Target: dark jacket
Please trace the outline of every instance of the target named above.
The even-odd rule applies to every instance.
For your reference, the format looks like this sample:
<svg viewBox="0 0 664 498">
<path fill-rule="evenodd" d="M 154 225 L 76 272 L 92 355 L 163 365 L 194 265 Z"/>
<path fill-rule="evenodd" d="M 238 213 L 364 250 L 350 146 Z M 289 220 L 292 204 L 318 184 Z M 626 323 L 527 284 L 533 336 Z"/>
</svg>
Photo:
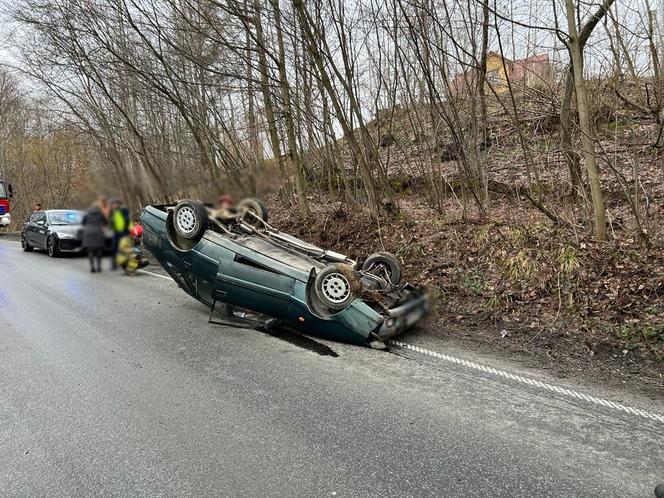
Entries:
<svg viewBox="0 0 664 498">
<path fill-rule="evenodd" d="M 82 247 L 89 249 L 104 249 L 106 241 L 103 228 L 106 224 L 105 218 L 100 208 L 95 206 L 88 210 L 82 221 L 83 227 Z"/>
</svg>

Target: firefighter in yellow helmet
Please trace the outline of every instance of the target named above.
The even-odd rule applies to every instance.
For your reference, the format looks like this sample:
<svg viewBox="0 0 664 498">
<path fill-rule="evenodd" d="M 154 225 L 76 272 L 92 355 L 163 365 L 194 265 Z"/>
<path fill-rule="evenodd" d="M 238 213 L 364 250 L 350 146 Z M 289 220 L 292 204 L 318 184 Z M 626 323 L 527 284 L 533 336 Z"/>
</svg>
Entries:
<svg viewBox="0 0 664 498">
<path fill-rule="evenodd" d="M 140 242 L 143 232 L 143 227 L 139 224 L 132 227 L 128 234 L 120 239 L 118 246 L 118 251 L 115 260 L 116 265 L 124 269 L 127 275 L 134 275 L 138 269 L 146 266 L 150 263 L 144 258 L 143 253 L 140 248 Z"/>
</svg>

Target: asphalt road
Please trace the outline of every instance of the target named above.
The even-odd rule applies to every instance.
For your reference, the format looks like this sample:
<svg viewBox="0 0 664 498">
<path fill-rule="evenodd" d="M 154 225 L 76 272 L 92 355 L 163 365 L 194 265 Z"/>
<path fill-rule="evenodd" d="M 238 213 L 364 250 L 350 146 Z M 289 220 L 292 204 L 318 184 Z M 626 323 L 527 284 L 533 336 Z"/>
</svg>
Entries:
<svg viewBox="0 0 664 498">
<path fill-rule="evenodd" d="M 51 259 L 40 253 L 21 253 L 18 243 L 0 240 L 0 496 L 194 496 L 603 496 L 653 496 L 654 485 L 664 480 L 664 424 L 455 365 L 405 351 L 400 355 L 331 343 L 339 357 L 324 356 L 260 332 L 207 324 L 207 310 L 168 280 L 145 274 L 132 278 L 115 273 L 89 274 L 85 258 Z M 598 389 L 604 397 L 620 401 L 623 394 Z M 646 408 L 664 414 L 661 401 L 652 401 Z"/>
</svg>

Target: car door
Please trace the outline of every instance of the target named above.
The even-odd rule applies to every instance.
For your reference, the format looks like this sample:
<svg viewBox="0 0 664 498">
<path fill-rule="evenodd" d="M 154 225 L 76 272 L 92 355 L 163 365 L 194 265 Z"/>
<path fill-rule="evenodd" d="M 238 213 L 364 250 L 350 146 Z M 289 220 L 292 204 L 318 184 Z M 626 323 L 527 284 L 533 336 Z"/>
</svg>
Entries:
<svg viewBox="0 0 664 498">
<path fill-rule="evenodd" d="M 39 213 L 32 213 L 27 219 L 24 231 L 26 241 L 27 241 L 30 246 L 34 247 L 35 245 L 36 236 L 38 228 L 36 224 L 37 219 Z"/>
<path fill-rule="evenodd" d="M 294 278 L 277 272 L 273 269 L 237 254 L 233 260 L 224 259 L 220 261 L 217 277 L 217 295 L 222 300 L 229 303 L 273 316 L 287 316 L 295 282 Z"/>
<path fill-rule="evenodd" d="M 32 214 L 30 215 L 29 215 L 24 224 L 23 229 L 23 236 L 29 245 L 32 241 L 32 236 L 33 214 Z"/>
<path fill-rule="evenodd" d="M 198 245 L 196 249 L 192 251 L 191 265 L 190 267 L 198 296 L 202 300 L 208 303 L 212 303 L 215 298 L 214 292 L 219 263 L 217 258 L 223 259 L 221 248 L 214 247 L 214 243 L 204 239 Z"/>
<path fill-rule="evenodd" d="M 47 216 L 45 212 L 38 212 L 36 217 L 33 234 L 34 238 L 32 245 L 38 248 L 46 249 L 46 241 L 48 229 Z"/>
</svg>

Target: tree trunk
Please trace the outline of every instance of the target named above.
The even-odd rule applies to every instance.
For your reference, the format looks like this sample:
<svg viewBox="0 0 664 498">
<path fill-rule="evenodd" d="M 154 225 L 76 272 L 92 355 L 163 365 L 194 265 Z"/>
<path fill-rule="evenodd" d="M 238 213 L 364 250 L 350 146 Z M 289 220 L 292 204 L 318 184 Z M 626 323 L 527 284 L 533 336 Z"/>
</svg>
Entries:
<svg viewBox="0 0 664 498">
<path fill-rule="evenodd" d="M 261 7 L 260 0 L 254 0 L 254 11 L 253 15 L 257 47 L 262 96 L 265 115 L 268 122 L 268 127 L 270 142 L 274 159 L 278 164 L 280 172 L 285 180 L 286 176 L 284 169 L 279 136 L 276 121 L 272 96 L 270 92 L 269 73 L 266 54 L 267 49 L 260 16 L 261 12 Z"/>
<path fill-rule="evenodd" d="M 480 55 L 479 68 L 477 82 L 477 89 L 481 107 L 481 115 L 482 119 L 481 126 L 481 141 L 485 142 L 487 138 L 487 107 L 485 91 L 485 85 L 487 66 L 488 37 L 489 35 L 489 0 L 483 0 L 482 4 L 483 14 L 482 37 L 480 49 Z"/>
<path fill-rule="evenodd" d="M 327 70 L 324 59 L 318 44 L 320 40 L 314 35 L 314 29 L 311 25 L 308 12 L 302 0 L 294 0 L 293 4 L 298 14 L 302 31 L 313 61 L 317 69 L 321 84 L 328 94 L 351 151 L 355 159 L 359 164 L 369 207 L 376 213 L 380 213 L 382 209 L 375 188 L 371 167 L 364 154 L 350 123 L 346 120 L 344 110 L 334 85 Z"/>
<path fill-rule="evenodd" d="M 245 39 L 247 63 L 247 87 L 248 115 L 249 135 L 253 157 L 253 169 L 251 181 L 255 196 L 261 193 L 256 191 L 258 185 L 257 180 L 261 173 L 264 159 L 262 146 L 260 142 L 259 133 L 256 116 L 252 61 L 252 47 L 251 38 L 247 32 Z M 248 7 L 245 2 L 245 7 L 248 11 Z"/>
<path fill-rule="evenodd" d="M 285 52 L 281 22 L 281 14 L 279 6 L 279 0 L 270 0 L 274 13 L 274 18 L 277 38 L 278 50 L 278 66 L 282 99 L 283 111 L 288 141 L 289 155 L 292 164 L 299 209 L 303 217 L 309 216 L 309 209 L 305 191 L 303 169 L 300 155 L 298 150 L 297 139 L 291 105 L 291 93 L 286 71 Z"/>
<path fill-rule="evenodd" d="M 572 186 L 572 196 L 576 196 L 581 185 L 580 155 L 575 151 L 573 143 L 573 125 L 571 113 L 571 108 L 575 87 L 575 76 L 574 59 L 570 45 L 566 43 L 570 57 L 570 66 L 566 75 L 564 94 L 561 104 L 560 116 L 561 124 L 561 144 L 570 175 L 570 182 Z M 577 33 L 576 40 L 579 53 L 579 59 L 581 64 L 580 71 L 583 75 L 583 51 L 586 43 L 597 24 L 603 19 L 615 0 L 604 0 L 601 4 L 579 31 L 575 20 L 574 28 Z M 575 7 L 572 1 L 572 10 Z"/>
<path fill-rule="evenodd" d="M 596 160 L 594 131 L 590 120 L 583 69 L 583 55 L 576 23 L 574 0 L 566 0 L 566 9 L 569 37 L 568 44 L 571 56 L 574 75 L 574 83 L 576 95 L 584 156 L 591 192 L 594 213 L 595 237 L 597 241 L 605 241 L 607 237 L 606 216 L 603 194 L 601 187 L 599 171 Z"/>
<path fill-rule="evenodd" d="M 565 85 L 560 112 L 561 134 L 561 145 L 563 153 L 568 169 L 571 188 L 571 195 L 573 199 L 576 199 L 582 187 L 580 156 L 574 147 L 573 141 L 574 133 L 574 125 L 572 117 L 572 102 L 574 94 L 574 76 L 571 64 L 565 75 Z"/>
</svg>

